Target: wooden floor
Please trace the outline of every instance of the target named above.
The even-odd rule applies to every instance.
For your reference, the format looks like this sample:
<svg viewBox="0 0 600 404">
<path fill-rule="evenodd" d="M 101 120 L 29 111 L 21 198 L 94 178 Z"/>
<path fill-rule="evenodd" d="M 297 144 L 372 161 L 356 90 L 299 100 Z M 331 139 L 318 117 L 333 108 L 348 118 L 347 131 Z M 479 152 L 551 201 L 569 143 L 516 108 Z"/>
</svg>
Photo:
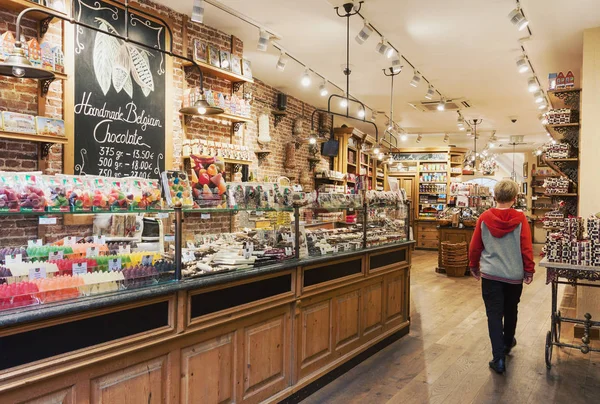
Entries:
<svg viewBox="0 0 600 404">
<path fill-rule="evenodd" d="M 491 348 L 487 331 L 487 323 L 479 283 L 471 277 L 451 278 L 433 272 L 437 262 L 437 252 L 416 251 L 413 257 L 413 268 L 411 274 L 411 329 L 410 334 L 390 345 L 304 400 L 302 404 L 343 403 L 390 403 L 566 403 L 570 404 L 600 402 L 600 353 L 583 354 L 574 349 L 554 349 L 552 370 L 547 370 L 544 361 L 545 334 L 550 328 L 551 287 L 545 284 L 545 268 L 538 267 L 532 285 L 525 285 L 519 308 L 519 319 L 516 338 L 518 343 L 507 360 L 507 374 L 498 376 L 487 367 L 491 356 Z M 571 288 L 562 288 L 559 295 L 559 302 L 563 315 L 574 316 L 575 299 Z M 563 323 L 561 340 L 581 343 L 573 338 L 572 326 Z M 597 348 L 600 344 L 596 340 L 593 345 Z"/>
</svg>

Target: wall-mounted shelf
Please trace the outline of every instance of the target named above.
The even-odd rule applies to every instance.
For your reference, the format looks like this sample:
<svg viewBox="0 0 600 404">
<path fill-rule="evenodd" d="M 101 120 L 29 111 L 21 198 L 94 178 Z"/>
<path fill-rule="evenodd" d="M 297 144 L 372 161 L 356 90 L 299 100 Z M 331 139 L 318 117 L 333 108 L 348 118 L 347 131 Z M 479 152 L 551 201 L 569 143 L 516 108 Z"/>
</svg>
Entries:
<svg viewBox="0 0 600 404">
<path fill-rule="evenodd" d="M 233 132 L 237 132 L 242 125 L 253 121 L 252 119 L 247 117 L 225 113 L 221 114 L 208 116 L 196 115 L 183 115 L 187 125 L 192 118 L 198 118 L 203 120 L 214 121 L 226 120 L 232 123 Z"/>
<path fill-rule="evenodd" d="M 547 91 L 548 97 L 551 104 L 554 109 L 568 108 L 575 109 L 579 110 L 580 100 L 581 88 L 564 88 L 566 89 L 550 90 Z"/>
<path fill-rule="evenodd" d="M 283 119 L 287 114 L 287 112 L 286 111 L 274 110 L 276 111 L 272 111 L 272 113 L 274 117 L 274 127 L 277 127 L 278 125 Z"/>
<path fill-rule="evenodd" d="M 252 161 L 248 160 L 242 160 L 227 158 L 223 158 L 219 157 L 224 163 L 229 164 L 249 165 L 252 164 Z M 182 159 L 190 159 L 190 156 L 182 156 Z"/>
<path fill-rule="evenodd" d="M 545 159 L 545 161 L 550 162 L 577 162 L 578 160 L 578 158 L 563 158 L 561 159 Z"/>
<path fill-rule="evenodd" d="M 0 131 L 0 138 L 3 138 L 16 140 L 31 141 L 44 143 L 63 144 L 69 143 L 68 142 L 67 138 L 48 136 L 33 134 L 20 133 L 14 132 Z"/>
<path fill-rule="evenodd" d="M 196 62 L 202 71 L 204 73 L 209 74 L 213 76 L 227 80 L 232 82 L 234 92 L 238 91 L 240 86 L 244 83 L 252 83 L 255 81 L 253 79 L 234 73 L 230 71 L 213 66 L 207 63 L 201 62 Z M 184 68 L 193 66 L 193 63 L 185 61 L 182 64 Z"/>
<path fill-rule="evenodd" d="M 570 193 L 558 194 L 560 193 L 555 194 L 551 194 L 545 193 L 544 196 L 551 197 L 575 197 L 579 194 L 575 193 Z"/>
</svg>

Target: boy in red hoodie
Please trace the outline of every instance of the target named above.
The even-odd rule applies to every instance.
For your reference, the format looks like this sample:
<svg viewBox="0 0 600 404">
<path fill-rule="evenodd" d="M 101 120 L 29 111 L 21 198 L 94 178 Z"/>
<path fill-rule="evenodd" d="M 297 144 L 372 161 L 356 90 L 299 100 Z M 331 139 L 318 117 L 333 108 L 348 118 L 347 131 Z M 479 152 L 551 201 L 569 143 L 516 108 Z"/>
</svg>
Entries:
<svg viewBox="0 0 600 404">
<path fill-rule="evenodd" d="M 489 362 L 489 366 L 498 373 L 505 373 L 505 357 L 516 344 L 515 333 L 517 322 L 517 308 L 523 288 L 523 280 L 527 285 L 532 282 L 535 266 L 529 225 L 523 212 L 512 209 L 518 193 L 518 186 L 513 180 L 503 180 L 496 185 L 494 190 L 497 207 L 488 210 L 482 214 L 478 220 L 470 245 L 469 257 L 471 274 L 478 280 L 482 278 L 482 293 L 488 319 L 488 327 L 493 353 L 493 360 Z"/>
</svg>

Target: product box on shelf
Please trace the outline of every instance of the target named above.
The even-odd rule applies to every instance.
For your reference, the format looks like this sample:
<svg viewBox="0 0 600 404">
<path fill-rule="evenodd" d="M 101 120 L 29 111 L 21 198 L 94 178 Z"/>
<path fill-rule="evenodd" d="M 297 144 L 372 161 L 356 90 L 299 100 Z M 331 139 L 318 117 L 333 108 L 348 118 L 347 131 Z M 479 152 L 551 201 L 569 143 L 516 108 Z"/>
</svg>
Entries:
<svg viewBox="0 0 600 404">
<path fill-rule="evenodd" d="M 7 132 L 11 132 L 29 134 L 36 134 L 36 125 L 35 118 L 33 115 L 17 113 L 13 112 L 3 111 L 2 114 L 2 130 Z"/>
<path fill-rule="evenodd" d="M 65 126 L 63 120 L 37 116 L 35 117 L 36 121 L 36 130 L 38 135 L 64 137 L 65 135 Z"/>
<path fill-rule="evenodd" d="M 567 108 L 562 109 L 553 109 L 549 110 L 546 114 L 546 119 L 547 117 L 548 124 L 566 124 L 571 123 L 571 110 Z"/>
</svg>

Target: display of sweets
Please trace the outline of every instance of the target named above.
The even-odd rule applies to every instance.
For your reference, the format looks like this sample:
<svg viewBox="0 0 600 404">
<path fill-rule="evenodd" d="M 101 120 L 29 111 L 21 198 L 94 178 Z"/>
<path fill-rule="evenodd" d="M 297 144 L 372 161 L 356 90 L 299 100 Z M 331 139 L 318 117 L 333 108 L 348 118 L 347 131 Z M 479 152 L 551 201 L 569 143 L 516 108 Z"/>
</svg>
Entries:
<svg viewBox="0 0 600 404">
<path fill-rule="evenodd" d="M 67 257 L 73 254 L 73 248 L 70 246 L 68 246 L 44 245 L 46 246 L 28 246 L 26 250 L 27 254 L 30 259 L 34 261 L 39 260 L 47 260 L 51 253 L 62 252 L 63 257 Z"/>
<path fill-rule="evenodd" d="M 8 284 L 6 283 L 0 284 L 0 310 L 12 309 L 13 308 L 27 306 L 39 303 L 37 298 L 38 288 L 36 284 L 31 282 L 20 282 Z"/>
<path fill-rule="evenodd" d="M 571 123 L 571 110 L 566 108 L 562 109 L 551 109 L 545 114 L 548 122 L 548 124 L 564 124 Z"/>
<path fill-rule="evenodd" d="M 160 184 L 158 180 L 149 179 L 142 182 L 142 197 L 148 209 L 163 209 L 162 202 Z"/>
<path fill-rule="evenodd" d="M 13 176 L 6 173 L 0 173 L 0 212 L 5 211 L 19 211 L 19 202 Z"/>
<path fill-rule="evenodd" d="M 191 179 L 192 187 L 192 194 L 195 205 L 202 208 L 211 207 L 225 207 L 226 201 L 225 195 L 227 188 L 226 180 L 223 178 L 224 166 L 222 160 L 215 157 L 190 155 L 193 170 Z"/>
<path fill-rule="evenodd" d="M 560 177 L 556 178 L 546 178 L 544 181 L 545 194 L 565 194 L 569 192 L 569 186 L 570 182 L 568 178 L 564 177 Z"/>
<path fill-rule="evenodd" d="M 544 250 L 545 256 L 549 262 L 564 263 L 573 265 L 590 266 L 600 266 L 600 219 L 596 217 L 590 217 L 585 221 L 581 218 L 567 218 L 563 220 L 562 231 L 548 234 Z M 587 230 L 586 238 L 584 238 L 584 229 Z"/>
<path fill-rule="evenodd" d="M 439 173 L 432 172 L 430 173 L 425 173 L 420 175 L 420 182 L 423 183 L 445 183 L 447 180 L 447 174 L 438 172 Z"/>
<path fill-rule="evenodd" d="M 8 283 L 7 278 L 13 277 L 12 273 L 9 268 L 8 268 L 1 266 L 0 267 L 0 284 Z"/>
<path fill-rule="evenodd" d="M 404 203 L 406 200 L 406 194 L 404 189 L 401 189 L 397 191 L 378 191 L 372 190 L 366 191 L 366 197 L 368 205 L 393 205 L 399 203 Z"/>
<path fill-rule="evenodd" d="M 191 184 L 186 173 L 181 171 L 169 170 L 161 174 L 164 191 L 166 196 L 167 204 L 171 207 L 175 206 L 176 203 L 180 202 L 184 207 L 191 208 L 194 203 L 192 197 Z"/>
<path fill-rule="evenodd" d="M 84 258 L 75 258 L 77 259 L 72 259 L 50 260 L 46 262 L 54 264 L 58 267 L 58 275 L 73 275 L 73 266 L 76 264 L 85 264 L 87 272 L 92 272 L 96 270 L 97 264 L 96 259 Z"/>
<path fill-rule="evenodd" d="M 153 266 L 148 266 L 136 265 L 127 268 L 122 271 L 124 277 L 124 281 L 123 283 L 126 288 L 133 288 L 142 287 L 154 284 L 158 279 L 159 271 Z"/>
<path fill-rule="evenodd" d="M 109 183 L 108 200 L 109 206 L 112 211 L 128 211 L 131 204 L 133 198 L 128 198 L 126 186 L 124 181 L 119 179 L 114 179 Z"/>
<path fill-rule="evenodd" d="M 48 206 L 47 210 L 50 212 L 65 212 L 70 211 L 70 203 L 68 197 L 65 183 L 66 179 L 61 177 L 45 175 L 46 176 L 42 176 L 45 186 L 47 202 Z"/>
<path fill-rule="evenodd" d="M 65 176 L 66 191 L 72 211 L 76 212 L 87 211 L 91 211 L 93 195 L 92 190 L 92 185 L 89 180 L 79 176 Z"/>
<path fill-rule="evenodd" d="M 27 250 L 23 247 L 3 247 L 5 248 L 0 248 L 0 261 L 3 262 L 5 261 L 5 257 L 8 256 L 14 255 L 21 254 L 22 258 L 23 259 L 27 258 L 28 254 L 27 255 Z"/>
<path fill-rule="evenodd" d="M 79 286 L 80 292 L 85 296 L 116 291 L 119 290 L 123 280 L 125 279 L 123 273 L 120 271 L 115 271 L 113 272 L 98 272 L 82 274 L 78 276 L 83 280 L 83 286 Z"/>
<path fill-rule="evenodd" d="M 317 229 L 305 231 L 308 252 L 309 256 L 319 256 L 338 252 L 353 251 L 362 248 L 363 238 L 362 225 L 354 225 L 349 227 L 336 229 Z"/>
<path fill-rule="evenodd" d="M 103 178 L 95 178 L 92 183 L 92 207 L 94 211 L 106 211 L 110 210 L 109 198 L 107 192 L 107 181 Z"/>
<path fill-rule="evenodd" d="M 84 283 L 83 279 L 77 276 L 65 275 L 58 275 L 48 278 L 36 279 L 32 281 L 38 288 L 39 292 L 37 295 L 41 303 L 48 303 L 62 300 L 71 299 L 79 297 L 79 287 L 83 285 Z"/>
<path fill-rule="evenodd" d="M 18 191 L 17 195 L 19 200 L 19 205 L 20 211 L 24 211 L 41 212 L 45 211 L 46 205 L 46 200 L 43 188 L 43 184 L 41 175 L 21 174 L 17 174 L 15 177 L 15 182 L 19 184 L 17 189 Z"/>
<path fill-rule="evenodd" d="M 567 143 L 557 143 L 555 144 L 548 144 L 544 146 L 545 157 L 549 159 L 564 159 L 569 157 L 570 145 Z"/>
</svg>

